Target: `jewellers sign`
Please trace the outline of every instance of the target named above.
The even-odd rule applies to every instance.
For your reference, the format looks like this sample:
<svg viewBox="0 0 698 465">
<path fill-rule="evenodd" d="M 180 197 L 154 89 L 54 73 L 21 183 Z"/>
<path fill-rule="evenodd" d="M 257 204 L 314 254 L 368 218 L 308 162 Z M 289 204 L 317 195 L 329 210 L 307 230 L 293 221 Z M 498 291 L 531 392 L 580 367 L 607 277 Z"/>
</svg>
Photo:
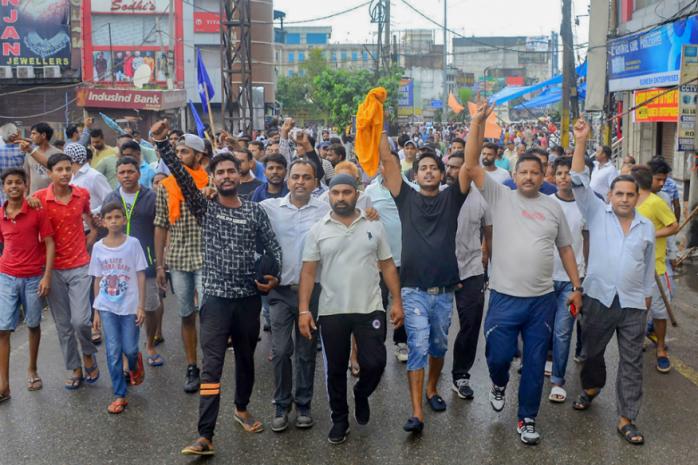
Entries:
<svg viewBox="0 0 698 465">
<path fill-rule="evenodd" d="M 92 0 L 91 7 L 91 11 L 94 13 L 131 14 L 162 14 L 168 12 L 169 4 L 169 0 Z"/>
<path fill-rule="evenodd" d="M 70 5 L 69 0 L 0 0 L 0 66 L 57 66 L 66 67 L 70 65 L 71 57 L 70 24 Z"/>
<path fill-rule="evenodd" d="M 109 108 L 131 110 L 145 110 L 158 111 L 182 107 L 185 103 L 187 93 L 183 90 L 161 91 L 154 91 L 119 89 L 91 88 L 80 88 L 77 92 L 77 106 L 84 107 Z"/>
</svg>

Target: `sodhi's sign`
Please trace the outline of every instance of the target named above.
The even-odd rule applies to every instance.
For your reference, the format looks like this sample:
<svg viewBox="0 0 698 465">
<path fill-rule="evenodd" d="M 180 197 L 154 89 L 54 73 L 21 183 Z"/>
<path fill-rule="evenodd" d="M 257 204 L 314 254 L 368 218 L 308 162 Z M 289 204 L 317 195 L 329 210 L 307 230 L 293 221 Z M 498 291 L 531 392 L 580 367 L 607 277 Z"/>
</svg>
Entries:
<svg viewBox="0 0 698 465">
<path fill-rule="evenodd" d="M 157 111 L 182 107 L 185 103 L 187 93 L 183 90 L 147 90 L 114 89 L 100 88 L 85 88 L 78 89 L 77 94 L 77 105 L 83 107 L 109 108 L 139 110 L 148 110 Z"/>
<path fill-rule="evenodd" d="M 133 14 L 162 14 L 168 11 L 169 5 L 169 0 L 92 0 L 91 7 L 91 11 L 95 13 Z"/>
</svg>

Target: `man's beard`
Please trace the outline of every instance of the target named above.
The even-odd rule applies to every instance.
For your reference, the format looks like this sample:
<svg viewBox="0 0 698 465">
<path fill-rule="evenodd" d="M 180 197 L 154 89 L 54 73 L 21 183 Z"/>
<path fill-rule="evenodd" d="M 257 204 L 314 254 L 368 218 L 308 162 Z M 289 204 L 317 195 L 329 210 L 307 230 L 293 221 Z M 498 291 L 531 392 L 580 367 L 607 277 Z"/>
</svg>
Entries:
<svg viewBox="0 0 698 465">
<path fill-rule="evenodd" d="M 233 188 L 225 189 L 219 188 L 218 190 L 218 194 L 224 197 L 233 197 L 237 195 L 237 186 Z"/>
<path fill-rule="evenodd" d="M 345 217 L 351 216 L 354 212 L 356 203 L 351 204 L 344 202 L 338 202 L 331 205 L 331 207 L 334 213 L 340 216 Z"/>
<path fill-rule="evenodd" d="M 488 159 L 484 159 L 484 157 L 482 161 L 483 166 L 491 167 L 492 166 L 495 164 L 494 160 L 490 161 Z"/>
<path fill-rule="evenodd" d="M 458 181 L 458 179 L 447 175 L 446 178 L 446 184 L 449 185 L 453 185 L 457 183 Z"/>
</svg>

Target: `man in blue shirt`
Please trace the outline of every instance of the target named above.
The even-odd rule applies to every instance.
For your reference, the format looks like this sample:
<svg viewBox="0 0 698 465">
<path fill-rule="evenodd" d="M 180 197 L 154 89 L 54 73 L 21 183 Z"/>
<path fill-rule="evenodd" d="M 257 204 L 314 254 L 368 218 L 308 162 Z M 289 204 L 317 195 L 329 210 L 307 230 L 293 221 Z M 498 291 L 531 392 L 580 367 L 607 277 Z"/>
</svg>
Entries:
<svg viewBox="0 0 698 465">
<path fill-rule="evenodd" d="M 541 161 L 543 165 L 543 170 L 545 173 L 549 160 L 548 152 L 543 149 L 538 147 L 535 147 L 526 151 L 525 155 L 534 155 L 538 157 Z M 546 195 L 551 195 L 557 192 L 556 186 L 544 180 L 540 188 L 539 192 Z M 516 184 L 512 178 L 502 183 L 506 186 L 515 191 L 517 188 Z"/>
<path fill-rule="evenodd" d="M 572 182 L 575 199 L 588 227 L 590 238 L 590 247 L 586 276 L 582 285 L 586 288 L 581 321 L 583 344 L 586 356 L 581 372 L 582 393 L 572 407 L 578 410 L 587 410 L 606 382 L 605 350 L 613 335 L 617 333 L 619 359 L 616 388 L 618 421 L 617 430 L 625 440 L 632 444 L 644 444 L 644 437 L 634 424 L 639 411 L 642 394 L 642 348 L 647 310 L 651 304 L 655 265 L 655 233 L 653 224 L 634 209 L 639 199 L 639 187 L 633 177 L 625 175 L 617 177 L 611 182 L 608 205 L 596 196 L 590 186 L 590 177 L 584 161 L 584 153 L 590 130 L 588 123 L 581 117 L 574 126 L 575 150 L 572 165 Z"/>
<path fill-rule="evenodd" d="M 260 202 L 269 198 L 275 198 L 284 197 L 289 191 L 285 181 L 287 169 L 287 161 L 281 154 L 273 154 L 266 157 L 264 163 L 266 181 L 256 188 L 251 197 L 252 202 Z"/>
</svg>

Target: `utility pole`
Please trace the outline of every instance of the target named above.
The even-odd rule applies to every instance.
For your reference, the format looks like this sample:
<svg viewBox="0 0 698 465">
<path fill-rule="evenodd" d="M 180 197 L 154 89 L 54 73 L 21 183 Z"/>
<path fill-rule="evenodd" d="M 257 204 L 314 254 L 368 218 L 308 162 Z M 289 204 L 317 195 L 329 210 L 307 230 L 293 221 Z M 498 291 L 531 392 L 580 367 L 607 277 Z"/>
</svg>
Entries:
<svg viewBox="0 0 698 465">
<path fill-rule="evenodd" d="M 384 68 L 387 72 L 390 68 L 391 60 L 391 30 L 390 26 L 391 16 L 391 0 L 385 0 L 385 22 L 383 30 L 384 35 L 383 44 L 383 54 L 382 58 Z"/>
<path fill-rule="evenodd" d="M 174 80 L 175 72 L 174 65 L 175 35 L 175 28 L 174 23 L 175 19 L 174 4 L 174 0 L 170 0 L 168 10 L 168 34 L 169 40 L 167 58 L 167 88 L 170 90 L 174 89 Z"/>
<path fill-rule="evenodd" d="M 575 120 L 578 116 L 578 109 L 575 66 L 573 48 L 572 23 L 571 0 L 562 0 L 562 12 L 561 35 L 563 43 L 563 75 L 562 98 L 561 144 L 565 149 L 569 148 L 570 139 L 569 141 L 570 117 Z"/>
<path fill-rule="evenodd" d="M 442 109 L 441 116 L 442 123 L 447 123 L 448 119 L 448 108 L 447 104 L 449 93 L 448 94 L 447 71 L 448 40 L 447 37 L 447 0 L 443 0 L 444 11 L 443 18 L 443 77 L 442 75 L 443 82 Z"/>
</svg>

